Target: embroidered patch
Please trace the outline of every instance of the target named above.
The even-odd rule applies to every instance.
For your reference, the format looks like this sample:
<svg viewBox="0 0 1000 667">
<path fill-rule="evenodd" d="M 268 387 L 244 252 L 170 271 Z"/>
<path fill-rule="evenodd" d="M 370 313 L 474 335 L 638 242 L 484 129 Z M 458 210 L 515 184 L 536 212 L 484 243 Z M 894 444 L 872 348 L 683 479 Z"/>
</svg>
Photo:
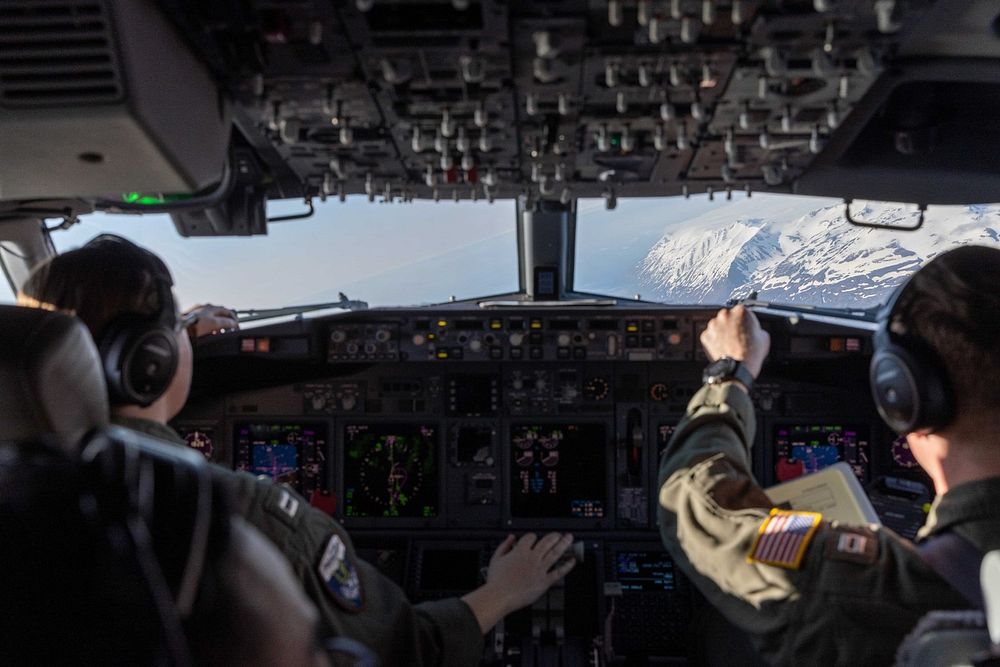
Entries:
<svg viewBox="0 0 1000 667">
<path fill-rule="evenodd" d="M 283 489 L 279 500 L 278 507 L 288 515 L 288 517 L 294 519 L 299 508 L 300 502 L 288 491 Z"/>
<path fill-rule="evenodd" d="M 878 560 L 879 548 L 878 536 L 871 530 L 861 527 L 854 527 L 848 528 L 834 527 L 831 531 L 826 543 L 825 554 L 829 559 L 866 564 L 873 564 Z"/>
<path fill-rule="evenodd" d="M 360 612 L 364 606 L 363 592 L 359 576 L 356 569 L 347 556 L 347 549 L 339 535 L 333 534 L 327 544 L 323 554 L 317 565 L 318 574 L 337 604 L 346 611 L 353 613 Z"/>
<path fill-rule="evenodd" d="M 822 520 L 822 515 L 814 512 L 792 511 L 773 508 L 769 516 L 763 523 L 747 557 L 748 562 L 755 562 L 790 569 L 798 569 L 810 542 Z"/>
</svg>

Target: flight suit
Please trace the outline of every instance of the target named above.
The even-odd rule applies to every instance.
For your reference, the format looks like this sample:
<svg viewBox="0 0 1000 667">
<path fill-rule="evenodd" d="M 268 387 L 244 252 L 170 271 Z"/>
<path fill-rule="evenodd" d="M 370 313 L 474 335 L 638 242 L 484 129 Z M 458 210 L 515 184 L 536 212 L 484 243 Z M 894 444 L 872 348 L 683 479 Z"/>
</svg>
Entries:
<svg viewBox="0 0 1000 667">
<path fill-rule="evenodd" d="M 400 587 L 356 556 L 352 542 L 343 527 L 322 511 L 310 506 L 308 502 L 288 487 L 212 464 L 213 474 L 232 489 L 240 514 L 272 541 L 286 557 L 332 634 L 356 640 L 375 652 L 383 666 L 400 665 L 415 666 L 434 665 L 462 667 L 480 664 L 483 652 L 483 635 L 471 608 L 458 598 L 411 605 Z M 117 424 L 178 445 L 185 444 L 171 427 L 144 419 L 115 418 Z"/>
<path fill-rule="evenodd" d="M 878 525 L 840 525 L 803 513 L 773 511 L 771 502 L 751 474 L 750 448 L 755 430 L 754 406 L 744 389 L 732 383 L 705 386 L 695 395 L 663 455 L 659 473 L 658 520 L 664 544 L 683 571 L 729 620 L 750 634 L 762 657 L 775 665 L 892 665 L 897 646 L 927 611 L 970 607 L 960 595 L 922 560 L 913 543 Z M 962 484 L 937 499 L 918 540 L 928 539 L 945 531 L 955 531 L 984 553 L 1000 547 L 1000 477 Z M 803 531 L 790 527 L 797 521 Z"/>
</svg>

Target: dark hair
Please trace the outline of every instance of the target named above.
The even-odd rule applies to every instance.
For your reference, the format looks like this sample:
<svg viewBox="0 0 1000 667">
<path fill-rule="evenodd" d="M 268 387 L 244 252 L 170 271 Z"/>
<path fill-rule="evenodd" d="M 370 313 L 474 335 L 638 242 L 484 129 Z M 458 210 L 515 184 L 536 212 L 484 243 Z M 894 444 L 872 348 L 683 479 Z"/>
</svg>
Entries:
<svg viewBox="0 0 1000 667">
<path fill-rule="evenodd" d="M 914 274 L 896 306 L 893 321 L 902 324 L 909 334 L 926 344 L 937 356 L 947 375 L 955 397 L 958 418 L 970 424 L 982 426 L 1000 423 L 1000 393 L 996 385 L 1000 372 L 1000 249 L 982 246 L 962 246 L 939 255 Z"/>
<path fill-rule="evenodd" d="M 102 333 L 111 322 L 125 315 L 151 315 L 160 311 L 159 295 L 156 284 L 157 277 L 161 276 L 172 284 L 169 271 L 163 262 L 151 252 L 123 238 L 111 235 L 99 235 L 83 246 L 53 257 L 36 268 L 20 290 L 33 305 L 69 312 L 76 315 L 87 326 L 94 338 L 99 340 Z"/>
</svg>

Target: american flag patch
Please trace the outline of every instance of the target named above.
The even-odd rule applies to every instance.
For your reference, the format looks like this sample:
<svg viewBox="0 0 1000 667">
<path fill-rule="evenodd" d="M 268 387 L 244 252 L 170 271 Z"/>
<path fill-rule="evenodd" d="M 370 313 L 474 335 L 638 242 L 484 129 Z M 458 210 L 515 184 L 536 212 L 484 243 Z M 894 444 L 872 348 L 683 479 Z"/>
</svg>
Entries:
<svg viewBox="0 0 1000 667">
<path fill-rule="evenodd" d="M 782 510 L 775 507 L 762 525 L 748 556 L 748 561 L 792 569 L 799 568 L 807 547 L 822 520 L 822 514 L 811 512 Z"/>
</svg>

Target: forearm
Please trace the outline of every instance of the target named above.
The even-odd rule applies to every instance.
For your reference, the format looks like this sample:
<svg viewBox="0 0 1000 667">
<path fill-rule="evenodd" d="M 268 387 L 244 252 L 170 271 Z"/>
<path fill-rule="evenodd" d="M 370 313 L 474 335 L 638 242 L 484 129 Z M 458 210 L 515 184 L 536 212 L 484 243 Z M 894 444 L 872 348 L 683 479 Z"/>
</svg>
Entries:
<svg viewBox="0 0 1000 667">
<path fill-rule="evenodd" d="M 488 584 L 484 584 L 461 598 L 471 609 L 478 622 L 483 635 L 488 632 L 505 616 L 510 612 L 502 591 L 495 590 Z"/>
</svg>

